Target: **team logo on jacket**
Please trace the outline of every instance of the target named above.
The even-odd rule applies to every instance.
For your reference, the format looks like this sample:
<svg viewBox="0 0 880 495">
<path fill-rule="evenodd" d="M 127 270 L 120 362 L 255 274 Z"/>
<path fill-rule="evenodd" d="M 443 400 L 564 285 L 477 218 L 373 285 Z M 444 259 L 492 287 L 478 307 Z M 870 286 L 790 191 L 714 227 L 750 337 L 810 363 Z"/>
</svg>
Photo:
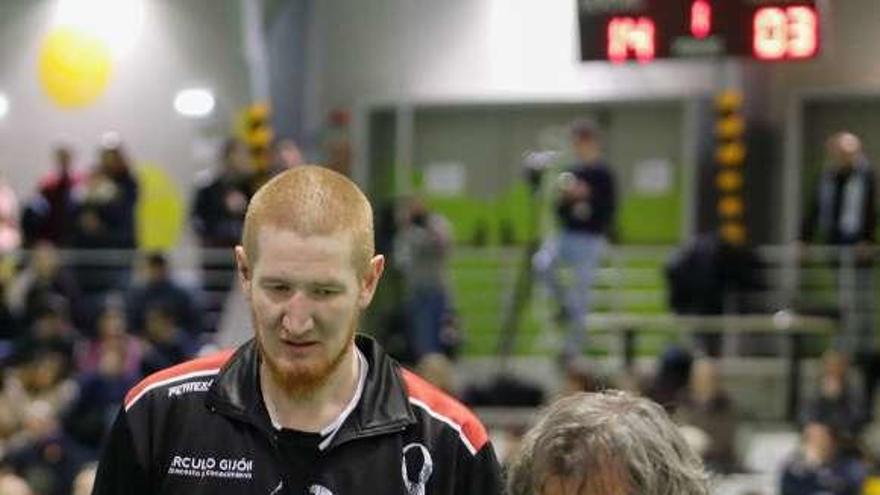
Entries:
<svg viewBox="0 0 880 495">
<path fill-rule="evenodd" d="M 194 392 L 207 392 L 214 380 L 209 380 L 207 381 L 201 381 L 189 382 L 174 386 L 168 388 L 168 397 L 175 397 Z"/>
<path fill-rule="evenodd" d="M 309 486 L 309 495 L 334 495 L 332 491 L 325 487 L 317 484 Z"/>
<path fill-rule="evenodd" d="M 426 485 L 432 474 L 433 470 L 433 461 L 429 451 L 424 445 L 417 443 L 412 443 L 405 446 L 403 450 L 402 469 L 402 475 L 405 487 L 408 495 L 425 495 L 426 491 Z"/>
<path fill-rule="evenodd" d="M 207 478 L 240 479 L 249 480 L 253 478 L 253 460 L 245 458 L 224 458 L 184 456 L 174 455 L 167 474 L 196 478 Z"/>
</svg>

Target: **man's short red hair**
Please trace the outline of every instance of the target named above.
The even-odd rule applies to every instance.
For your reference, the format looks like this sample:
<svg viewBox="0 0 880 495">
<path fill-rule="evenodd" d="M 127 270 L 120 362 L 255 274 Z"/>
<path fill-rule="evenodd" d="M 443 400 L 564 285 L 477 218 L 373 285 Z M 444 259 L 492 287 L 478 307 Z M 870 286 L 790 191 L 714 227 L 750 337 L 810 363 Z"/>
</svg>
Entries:
<svg viewBox="0 0 880 495">
<path fill-rule="evenodd" d="M 325 167 L 310 165 L 303 165 L 284 171 L 262 186 L 253 197 L 246 212 L 242 243 L 249 262 L 252 266 L 258 259 L 259 247 L 257 241 L 259 229 L 266 225 L 292 231 L 302 236 L 321 235 L 330 235 L 342 232 L 351 233 L 353 264 L 360 274 L 366 273 L 374 253 L 374 237 L 372 208 L 367 198 L 354 182 L 342 175 Z"/>
</svg>

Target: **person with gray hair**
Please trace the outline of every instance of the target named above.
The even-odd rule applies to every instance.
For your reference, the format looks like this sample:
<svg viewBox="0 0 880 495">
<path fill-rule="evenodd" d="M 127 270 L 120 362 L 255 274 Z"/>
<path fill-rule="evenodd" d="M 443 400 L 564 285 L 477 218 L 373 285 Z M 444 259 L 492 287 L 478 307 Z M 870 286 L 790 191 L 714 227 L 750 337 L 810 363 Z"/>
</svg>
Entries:
<svg viewBox="0 0 880 495">
<path fill-rule="evenodd" d="M 802 223 L 801 233 L 795 249 L 799 256 L 803 254 L 804 243 L 815 242 L 833 247 L 819 259 L 837 271 L 837 306 L 840 316 L 840 331 L 836 333 L 832 342 L 834 348 L 846 354 L 860 368 L 863 375 L 863 395 L 865 399 L 865 411 L 871 413 L 874 409 L 875 393 L 880 377 L 880 347 L 875 333 L 874 270 L 876 254 L 877 208 L 877 178 L 873 165 L 867 156 L 860 138 L 848 130 L 841 130 L 828 137 L 825 143 L 826 164 L 810 194 Z"/>
<path fill-rule="evenodd" d="M 510 465 L 508 480 L 508 495 L 595 495 L 612 493 L 618 495 L 708 495 L 708 477 L 699 458 L 689 447 L 676 426 L 660 406 L 650 400 L 619 391 L 609 391 L 600 393 L 578 393 L 559 400 L 546 409 L 525 436 L 520 450 Z"/>
</svg>

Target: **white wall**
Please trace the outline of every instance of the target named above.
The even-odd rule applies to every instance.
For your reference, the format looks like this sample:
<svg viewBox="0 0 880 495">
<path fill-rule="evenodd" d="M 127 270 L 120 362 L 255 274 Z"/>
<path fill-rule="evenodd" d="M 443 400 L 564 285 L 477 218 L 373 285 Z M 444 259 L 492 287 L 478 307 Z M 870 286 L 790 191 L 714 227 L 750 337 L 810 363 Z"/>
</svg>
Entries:
<svg viewBox="0 0 880 495">
<path fill-rule="evenodd" d="M 44 93 L 38 79 L 37 64 L 40 45 L 56 6 L 56 0 L 4 0 L 0 6 L 0 89 L 10 97 L 12 108 L 6 119 L 0 122 L 0 170 L 24 197 L 31 192 L 38 177 L 51 168 L 50 148 L 59 135 L 67 136 L 76 144 L 77 160 L 84 166 L 91 163 L 98 138 L 103 131 L 113 129 L 120 132 L 134 161 L 154 161 L 166 168 L 187 195 L 196 169 L 206 165 L 194 157 L 194 148 L 200 141 L 228 130 L 227 114 L 249 102 L 248 77 L 241 47 L 241 23 L 236 0 L 144 0 L 145 17 L 142 34 L 129 54 L 117 64 L 106 92 L 93 104 L 83 109 L 66 110 L 56 107 Z M 171 106 L 176 90 L 191 85 L 203 85 L 214 89 L 217 100 L 216 118 L 207 122 L 196 123 L 178 116 Z"/>
<path fill-rule="evenodd" d="M 876 0 L 825 0 L 827 14 L 824 26 L 823 53 L 819 58 L 808 62 L 778 65 L 771 73 L 773 114 L 778 117 L 784 116 L 784 107 L 789 104 L 792 95 L 800 91 L 830 89 L 835 91 L 876 92 L 880 87 L 880 62 L 876 52 L 880 44 L 880 3 Z"/>
<path fill-rule="evenodd" d="M 690 94 L 711 91 L 728 83 L 756 90 L 752 97 L 771 119 L 781 121 L 789 96 L 797 89 L 823 87 L 880 87 L 880 66 L 876 57 L 876 47 L 880 46 L 880 6 L 876 0 L 822 0 L 828 9 L 824 32 L 824 53 L 817 61 L 769 64 L 730 59 L 726 61 L 658 61 L 643 67 L 635 64 L 614 67 L 606 63 L 585 63 L 578 61 L 576 0 L 321 0 L 316 3 L 313 22 L 318 26 L 309 45 L 322 51 L 310 67 L 320 75 L 320 84 L 314 96 L 324 109 L 367 101 L 499 99 L 514 100 L 569 99 Z"/>
<path fill-rule="evenodd" d="M 320 90 L 317 95 L 325 108 L 378 100 L 547 99 L 576 99 L 628 95 L 645 96 L 694 93 L 712 90 L 716 80 L 729 74 L 722 65 L 707 62 L 663 61 L 644 66 L 630 65 L 612 67 L 604 63 L 583 63 L 578 60 L 576 2 L 571 0 L 322 0 L 316 4 L 315 21 L 321 28 L 315 30 L 322 39 L 312 42 L 323 50 Z"/>
</svg>

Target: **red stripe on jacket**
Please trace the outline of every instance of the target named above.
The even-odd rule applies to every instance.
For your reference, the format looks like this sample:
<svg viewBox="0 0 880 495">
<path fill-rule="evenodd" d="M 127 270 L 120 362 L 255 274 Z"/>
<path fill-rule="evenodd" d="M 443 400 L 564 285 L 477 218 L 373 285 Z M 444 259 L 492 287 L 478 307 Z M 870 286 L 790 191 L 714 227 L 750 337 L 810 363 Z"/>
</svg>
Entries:
<svg viewBox="0 0 880 495">
<path fill-rule="evenodd" d="M 403 369 L 402 374 L 410 399 L 414 399 L 424 404 L 434 412 L 447 418 L 459 428 L 461 434 L 478 452 L 488 441 L 488 434 L 482 423 L 471 410 L 441 390 L 409 370 Z"/>
<path fill-rule="evenodd" d="M 143 391 L 152 385 L 192 373 L 221 368 L 231 357 L 235 350 L 229 349 L 203 357 L 197 358 L 159 371 L 152 374 L 144 379 L 135 386 L 127 393 L 124 401 L 126 409 L 130 406 L 132 401 L 138 397 Z"/>
</svg>

